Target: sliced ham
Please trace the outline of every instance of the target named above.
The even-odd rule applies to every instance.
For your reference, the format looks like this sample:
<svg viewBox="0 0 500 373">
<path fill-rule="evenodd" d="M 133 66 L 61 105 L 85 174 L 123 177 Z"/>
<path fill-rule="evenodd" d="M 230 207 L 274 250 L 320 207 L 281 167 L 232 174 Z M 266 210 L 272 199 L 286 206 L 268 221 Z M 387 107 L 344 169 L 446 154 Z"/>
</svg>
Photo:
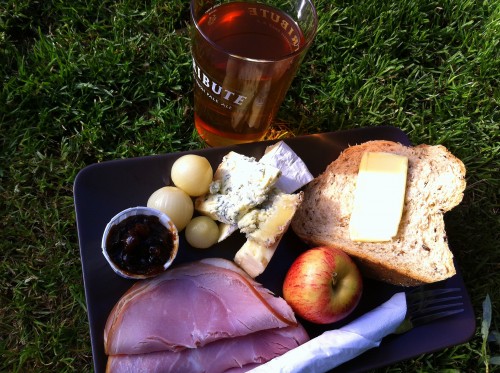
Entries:
<svg viewBox="0 0 500 373">
<path fill-rule="evenodd" d="M 283 328 L 266 330 L 239 337 L 219 340 L 202 347 L 193 349 L 187 349 L 177 352 L 167 351 L 136 355 L 125 355 L 111 356 L 108 358 L 107 373 L 131 373 L 139 372 L 158 373 L 181 372 L 200 373 L 243 372 L 247 371 L 276 357 L 281 355 L 305 342 L 309 339 L 307 334 L 303 327 L 299 325 Z"/>
<path fill-rule="evenodd" d="M 109 315 L 105 328 L 104 339 L 106 354 L 110 355 L 129 354 L 143 354 L 161 351 L 180 351 L 186 348 L 196 348 L 224 338 L 234 338 L 265 330 L 298 325 L 293 312 L 283 299 L 274 295 L 239 269 L 233 262 L 223 259 L 212 259 L 188 263 L 170 269 L 163 274 L 152 279 L 136 282 L 117 303 Z"/>
</svg>

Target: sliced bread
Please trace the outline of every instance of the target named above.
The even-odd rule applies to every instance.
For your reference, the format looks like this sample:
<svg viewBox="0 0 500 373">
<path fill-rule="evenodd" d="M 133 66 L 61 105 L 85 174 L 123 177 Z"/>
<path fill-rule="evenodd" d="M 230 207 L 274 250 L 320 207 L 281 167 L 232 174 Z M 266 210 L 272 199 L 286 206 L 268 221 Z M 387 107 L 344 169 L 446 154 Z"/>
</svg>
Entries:
<svg viewBox="0 0 500 373">
<path fill-rule="evenodd" d="M 440 281 L 453 276 L 456 272 L 451 251 L 448 245 L 443 215 L 461 202 L 466 184 L 464 164 L 443 146 L 419 145 L 411 148 L 391 141 L 376 140 L 349 147 L 305 188 L 303 201 L 292 220 L 292 228 L 297 235 L 311 246 L 329 245 L 338 247 L 355 259 L 366 276 L 396 285 L 411 286 Z M 408 157 L 408 170 L 405 199 L 402 216 L 396 237 L 387 242 L 355 242 L 350 239 L 349 228 L 350 217 L 354 201 L 354 195 L 361 156 L 367 151 L 392 153 Z"/>
</svg>

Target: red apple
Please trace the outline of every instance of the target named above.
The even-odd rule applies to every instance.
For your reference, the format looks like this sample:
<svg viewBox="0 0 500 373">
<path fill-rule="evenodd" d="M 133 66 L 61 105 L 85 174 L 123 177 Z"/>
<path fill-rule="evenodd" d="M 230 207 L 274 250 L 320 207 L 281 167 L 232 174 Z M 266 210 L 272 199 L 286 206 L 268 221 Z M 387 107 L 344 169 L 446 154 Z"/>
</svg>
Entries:
<svg viewBox="0 0 500 373">
<path fill-rule="evenodd" d="M 361 274 L 353 260 L 343 251 L 337 248 L 324 246 L 310 249 L 301 254 L 292 264 L 286 275 L 283 285 L 283 297 L 297 314 L 304 319 L 317 324 L 326 324 L 338 321 L 348 316 L 358 304 L 362 294 L 363 282 Z"/>
</svg>

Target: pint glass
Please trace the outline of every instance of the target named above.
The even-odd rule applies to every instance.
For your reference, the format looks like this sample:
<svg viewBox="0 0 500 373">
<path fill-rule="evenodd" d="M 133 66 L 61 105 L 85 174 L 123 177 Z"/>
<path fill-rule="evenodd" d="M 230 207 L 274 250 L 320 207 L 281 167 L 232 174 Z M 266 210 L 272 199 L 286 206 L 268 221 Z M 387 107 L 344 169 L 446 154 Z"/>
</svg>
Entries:
<svg viewBox="0 0 500 373">
<path fill-rule="evenodd" d="M 194 84 L 194 122 L 198 133 L 208 146 L 221 146 L 256 141 L 263 139 L 281 104 L 302 60 L 316 33 L 317 27 L 317 13 L 310 0 L 272 0 L 259 2 L 249 1 L 223 1 L 191 0 L 191 41 Z"/>
</svg>

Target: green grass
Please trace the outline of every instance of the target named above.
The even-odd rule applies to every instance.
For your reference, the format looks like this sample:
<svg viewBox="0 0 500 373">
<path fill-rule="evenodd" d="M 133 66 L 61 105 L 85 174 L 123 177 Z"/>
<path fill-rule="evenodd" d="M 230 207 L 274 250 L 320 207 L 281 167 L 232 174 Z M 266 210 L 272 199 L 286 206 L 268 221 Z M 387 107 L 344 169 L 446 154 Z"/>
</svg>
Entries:
<svg viewBox="0 0 500 373">
<path fill-rule="evenodd" d="M 189 10 L 187 1 L 65 1 L 6 0 L 0 4 L 0 230 L 0 371 L 29 372 L 92 371 L 92 363 L 72 194 L 73 180 L 80 169 L 90 164 L 111 159 L 163 153 L 202 147 L 193 130 L 192 85 L 187 27 Z M 387 372 L 458 372 L 499 371 L 499 366 L 487 363 L 490 356 L 499 354 L 499 344 L 482 341 L 483 301 L 489 293 L 492 305 L 491 335 L 500 328 L 499 180 L 500 118 L 500 2 L 488 0 L 402 0 L 316 1 L 321 20 L 318 34 L 277 118 L 294 135 L 391 124 L 407 132 L 413 143 L 443 144 L 466 163 L 468 185 L 463 203 L 446 215 L 447 232 L 471 295 L 478 324 L 476 335 L 470 342 L 383 369 Z"/>
</svg>

